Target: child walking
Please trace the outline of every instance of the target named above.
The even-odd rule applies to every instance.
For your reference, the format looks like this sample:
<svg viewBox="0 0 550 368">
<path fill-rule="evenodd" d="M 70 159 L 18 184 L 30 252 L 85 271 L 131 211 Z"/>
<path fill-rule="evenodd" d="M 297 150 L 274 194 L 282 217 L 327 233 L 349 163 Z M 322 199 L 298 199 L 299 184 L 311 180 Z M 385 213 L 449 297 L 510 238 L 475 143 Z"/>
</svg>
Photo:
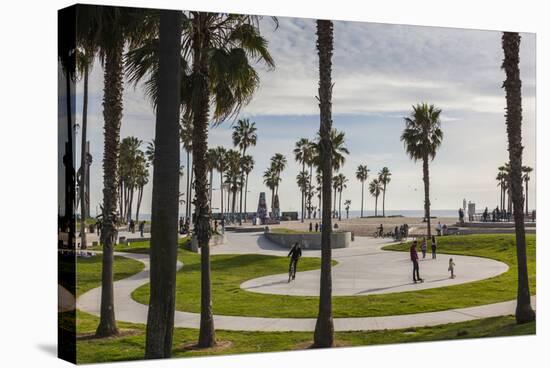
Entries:
<svg viewBox="0 0 550 368">
<path fill-rule="evenodd" d="M 450 271 L 451 275 L 451 277 L 449 278 L 453 279 L 455 278 L 454 269 L 455 264 L 452 257 L 451 259 L 450 257 L 449 262 L 449 264 L 448 271 Z"/>
</svg>

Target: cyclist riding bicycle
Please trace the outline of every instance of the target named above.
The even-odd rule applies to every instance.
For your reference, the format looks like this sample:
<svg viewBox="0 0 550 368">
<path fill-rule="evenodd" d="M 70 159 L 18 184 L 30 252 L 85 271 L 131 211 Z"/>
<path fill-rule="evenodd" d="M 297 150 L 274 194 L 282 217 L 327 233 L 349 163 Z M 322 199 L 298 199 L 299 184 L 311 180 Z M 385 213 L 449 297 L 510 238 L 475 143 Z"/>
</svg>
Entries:
<svg viewBox="0 0 550 368">
<path fill-rule="evenodd" d="M 296 242 L 291 249 L 287 257 L 291 257 L 289 265 L 289 277 L 288 282 L 295 279 L 296 272 L 297 266 L 298 261 L 302 254 L 302 251 L 299 243 L 297 242 Z"/>
<path fill-rule="evenodd" d="M 384 235 L 383 230 L 383 224 L 379 224 L 381 225 L 377 228 L 378 230 L 378 236 L 381 237 Z"/>
</svg>

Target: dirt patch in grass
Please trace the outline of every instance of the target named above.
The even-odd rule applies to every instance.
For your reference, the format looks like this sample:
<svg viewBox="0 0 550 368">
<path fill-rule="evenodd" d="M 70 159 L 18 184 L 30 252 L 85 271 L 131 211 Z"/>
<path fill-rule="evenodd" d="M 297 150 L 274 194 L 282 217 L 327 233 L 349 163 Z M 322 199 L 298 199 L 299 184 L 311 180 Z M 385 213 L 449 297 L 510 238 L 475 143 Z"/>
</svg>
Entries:
<svg viewBox="0 0 550 368">
<path fill-rule="evenodd" d="M 230 349 L 233 345 L 233 341 L 221 340 L 222 341 L 217 341 L 215 347 L 203 348 L 198 346 L 196 342 L 183 344 L 174 350 L 180 352 L 190 352 L 188 351 L 196 352 L 215 353 L 224 351 Z"/>
<path fill-rule="evenodd" d="M 137 335 L 142 333 L 144 331 L 137 329 L 119 329 L 119 333 L 118 334 L 114 336 L 104 337 L 97 337 L 96 338 L 95 333 L 87 333 L 77 334 L 77 341 L 94 340 L 99 340 L 97 341 L 106 340 L 114 340 L 119 338 Z"/>
<path fill-rule="evenodd" d="M 313 344 L 313 343 L 312 339 L 307 341 L 301 342 L 295 345 L 291 350 L 296 350 L 313 349 L 317 349 Z M 352 346 L 351 342 L 340 340 L 334 340 L 334 344 L 333 344 L 332 348 L 336 348 L 347 347 Z"/>
</svg>

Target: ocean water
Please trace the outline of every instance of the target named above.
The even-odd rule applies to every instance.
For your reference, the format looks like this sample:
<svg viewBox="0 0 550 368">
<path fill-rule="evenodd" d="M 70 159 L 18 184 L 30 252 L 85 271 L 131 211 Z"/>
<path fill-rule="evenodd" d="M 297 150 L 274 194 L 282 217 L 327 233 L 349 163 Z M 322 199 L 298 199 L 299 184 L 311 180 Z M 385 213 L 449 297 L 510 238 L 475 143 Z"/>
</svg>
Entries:
<svg viewBox="0 0 550 368">
<path fill-rule="evenodd" d="M 424 217 L 424 210 L 420 210 L 385 210 L 386 216 L 398 216 L 400 215 L 406 217 Z M 445 217 L 458 218 L 458 210 L 445 210 L 435 209 L 431 211 L 431 217 Z M 360 218 L 361 210 L 349 210 L 349 218 Z M 374 216 L 374 210 L 365 210 L 363 213 L 364 216 Z M 140 214 L 140 219 L 145 220 L 150 220 L 151 216 L 150 214 Z M 345 210 L 342 209 L 342 217 L 345 218 Z M 382 215 L 382 210 L 378 211 L 378 215 Z M 182 212 L 181 216 L 185 215 Z M 298 211 L 300 218 L 300 211 Z"/>
</svg>

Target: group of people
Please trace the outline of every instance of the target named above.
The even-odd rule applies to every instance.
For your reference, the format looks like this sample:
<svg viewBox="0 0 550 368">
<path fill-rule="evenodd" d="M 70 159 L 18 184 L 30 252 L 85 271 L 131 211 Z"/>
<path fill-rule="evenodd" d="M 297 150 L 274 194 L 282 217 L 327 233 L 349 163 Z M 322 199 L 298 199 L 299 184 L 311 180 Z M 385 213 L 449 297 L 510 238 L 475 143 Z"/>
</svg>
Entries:
<svg viewBox="0 0 550 368">
<path fill-rule="evenodd" d="M 447 234 L 448 226 L 445 224 L 442 225 L 441 222 L 438 221 L 438 223 L 436 226 L 436 231 L 438 236 L 442 236 Z"/>
<path fill-rule="evenodd" d="M 409 225 L 405 223 L 405 224 L 398 226 L 396 225 L 393 232 L 393 236 L 394 240 L 399 241 L 400 241 L 407 238 L 409 234 Z"/>
<path fill-rule="evenodd" d="M 310 222 L 309 225 L 309 232 L 314 232 L 312 231 L 318 232 L 322 231 L 322 223 L 320 223 L 316 222 L 314 226 L 312 222 Z M 335 223 L 335 229 L 337 229 L 338 228 Z"/>
<path fill-rule="evenodd" d="M 419 265 L 419 256 L 417 251 L 418 241 L 414 240 L 411 245 L 409 250 L 410 254 L 410 258 L 413 264 L 413 283 L 423 282 L 423 280 L 420 276 Z M 437 244 L 436 237 L 432 235 L 431 240 L 431 251 L 432 259 L 437 259 Z M 449 261 L 448 271 L 451 273 L 450 278 L 454 279 L 455 277 L 454 269 L 455 265 L 453 258 L 450 258 Z M 424 237 L 420 246 L 422 254 L 422 258 L 425 259 L 427 252 L 427 241 Z"/>
<path fill-rule="evenodd" d="M 134 220 L 132 219 L 131 219 L 128 224 L 128 231 L 132 233 L 135 233 L 136 224 Z M 140 233 L 140 237 L 144 237 L 145 223 L 145 221 L 140 221 L 139 224 L 138 229 Z"/>
</svg>

